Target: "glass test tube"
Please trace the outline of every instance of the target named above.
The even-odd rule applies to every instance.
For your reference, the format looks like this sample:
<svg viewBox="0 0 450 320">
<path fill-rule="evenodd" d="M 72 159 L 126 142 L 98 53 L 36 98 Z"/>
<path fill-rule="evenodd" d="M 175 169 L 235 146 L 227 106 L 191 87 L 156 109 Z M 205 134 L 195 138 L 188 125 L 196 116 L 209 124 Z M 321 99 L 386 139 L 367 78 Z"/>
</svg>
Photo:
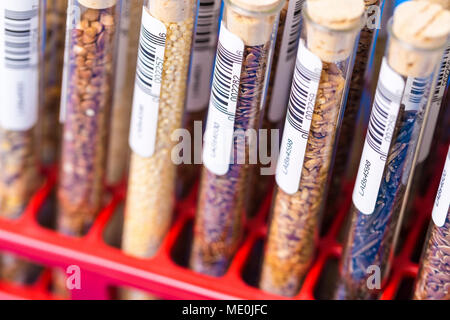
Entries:
<svg viewBox="0 0 450 320">
<path fill-rule="evenodd" d="M 194 26 L 194 19 L 197 1 L 193 0 L 146 0 L 143 8 L 141 32 L 130 134 L 129 140 L 132 151 L 126 206 L 122 247 L 126 253 L 141 257 L 151 257 L 156 253 L 170 226 L 174 209 L 176 166 L 172 151 L 175 145 L 172 136 L 181 126 L 185 102 L 185 97 Z"/>
<path fill-rule="evenodd" d="M 177 191 L 177 197 L 181 199 L 187 196 L 196 182 L 201 171 L 201 138 L 197 144 L 196 136 L 200 136 L 203 132 L 203 122 L 205 118 L 210 97 L 211 78 L 213 70 L 218 38 L 222 0 L 200 0 L 197 18 L 196 33 L 194 37 L 193 49 L 190 70 L 190 80 L 189 78 L 186 100 L 186 110 L 183 122 L 185 127 L 193 138 L 190 150 L 190 162 L 179 165 L 177 177 L 178 182 Z"/>
<path fill-rule="evenodd" d="M 264 103 L 264 97 L 268 79 L 267 75 L 274 43 L 274 39 L 279 13 L 285 2 L 280 0 L 266 1 L 262 4 L 255 0 L 226 0 L 223 21 L 220 33 L 212 91 L 204 142 L 203 159 L 204 163 L 194 233 L 194 239 L 189 266 L 195 271 L 213 276 L 220 276 L 225 273 L 241 239 L 246 201 L 246 195 L 250 186 L 248 178 L 251 168 L 250 162 L 255 163 L 254 154 L 257 131 L 260 121 L 260 111 Z M 254 134 L 248 140 L 244 136 Z"/>
<path fill-rule="evenodd" d="M 381 287 L 389 274 L 399 227 L 402 221 L 401 208 L 405 199 L 405 193 L 424 115 L 427 111 L 429 91 L 433 88 L 434 72 L 442 54 L 448 31 L 439 27 L 448 16 L 448 12 L 443 11 L 441 7 L 431 6 L 424 2 L 406 2 L 396 8 L 393 21 L 389 25 L 389 39 L 381 70 L 370 121 L 355 187 L 353 193 L 353 205 L 350 212 L 352 219 L 340 268 L 340 281 L 336 294 L 336 299 L 373 299 L 379 296 Z M 369 283 L 369 278 L 378 269 L 380 282 Z M 421 38 L 421 33 L 414 33 L 416 27 L 427 31 L 429 39 Z M 414 29 L 408 21 L 421 21 Z M 434 15 L 427 16 L 432 11 Z"/>
<path fill-rule="evenodd" d="M 429 158 L 431 149 L 439 143 L 438 139 L 433 139 L 435 135 L 435 131 L 438 121 L 439 115 L 444 104 L 444 96 L 448 83 L 450 71 L 450 44 L 447 44 L 444 54 L 440 63 L 437 79 L 436 87 L 432 95 L 430 95 L 431 102 L 430 111 L 425 128 L 424 136 L 420 147 L 420 151 L 413 179 L 411 195 L 409 198 L 409 202 L 405 214 L 405 220 L 404 227 L 408 226 L 409 222 L 412 222 L 414 202 L 417 196 L 422 196 L 426 193 L 428 186 L 428 180 L 432 177 L 433 169 L 433 157 Z M 429 2 L 441 4 L 446 10 L 450 10 L 450 1 L 434 0 L 425 0 Z"/>
<path fill-rule="evenodd" d="M 248 203 L 247 210 L 248 216 L 254 216 L 273 183 L 273 178 L 275 171 L 275 161 L 270 161 L 268 168 L 266 161 L 270 158 L 276 161 L 276 156 L 279 150 L 272 150 L 273 146 L 279 146 L 281 139 L 280 130 L 283 128 L 286 111 L 288 104 L 290 87 L 294 71 L 299 38 L 302 25 L 301 16 L 301 11 L 303 6 L 304 0 L 287 0 L 280 13 L 276 42 L 268 89 L 264 109 L 265 110 L 262 125 L 262 129 L 267 131 L 267 135 L 260 135 L 260 146 L 264 146 L 267 150 L 267 159 L 260 159 L 257 166 L 254 167 L 254 172 L 251 176 L 252 181 L 250 185 L 254 186 L 250 192 L 250 197 Z"/>
<path fill-rule="evenodd" d="M 135 79 L 140 28 L 143 0 L 123 0 L 120 27 L 116 74 L 116 79 L 113 104 L 111 116 L 111 126 L 108 147 L 107 168 L 106 181 L 108 185 L 117 185 L 125 177 L 128 165 L 128 140 Z"/>
<path fill-rule="evenodd" d="M 351 0 L 339 4 L 346 13 L 323 19 L 322 13 L 324 8 L 335 5 L 327 0 L 314 3 L 307 0 L 303 12 L 304 27 L 300 42 L 294 77 L 276 175 L 277 187 L 274 199 L 271 224 L 264 256 L 260 285 L 263 290 L 285 296 L 293 296 L 297 294 L 312 261 L 317 242 L 320 214 L 326 199 L 326 190 L 332 165 L 337 133 L 339 129 L 352 72 L 352 64 L 357 38 L 363 22 L 364 4 L 362 0 Z M 344 20 L 343 24 L 337 22 Z"/>
<path fill-rule="evenodd" d="M 120 11 L 120 0 L 70 0 L 68 6 L 68 22 L 66 40 L 66 56 L 61 104 L 61 120 L 63 124 L 62 151 L 60 170 L 60 179 L 58 189 L 58 230 L 66 235 L 79 236 L 83 235 L 89 228 L 102 206 L 104 191 L 104 183 L 110 110 L 111 106 L 114 82 L 115 58 L 116 54 Z"/>
<path fill-rule="evenodd" d="M 46 24 L 45 33 L 45 42 L 43 84 L 44 88 L 43 97 L 43 103 L 41 111 L 41 119 L 39 123 L 40 155 L 40 161 L 45 165 L 54 164 L 57 160 L 59 152 L 60 135 L 59 116 L 59 110 L 61 98 L 61 88 L 64 60 L 65 29 L 66 21 L 67 0 L 46 0 L 45 20 Z"/>
<path fill-rule="evenodd" d="M 35 142 L 35 129 L 38 121 L 39 99 L 39 68 L 41 56 L 40 43 L 42 39 L 41 33 L 43 29 L 40 25 L 41 11 L 43 7 L 42 2 L 35 0 L 25 0 L 21 1 L 8 0 L 0 2 L 0 155 L 0 217 L 10 219 L 17 219 L 22 215 L 32 196 L 40 186 L 41 182 L 38 166 L 38 152 Z M 8 254 L 0 256 L 0 277 L 21 282 L 25 282 L 29 264 Z"/>
<path fill-rule="evenodd" d="M 339 203 L 339 198 L 342 197 L 342 185 L 345 180 L 346 170 L 351 160 L 350 156 L 357 127 L 357 118 L 361 103 L 361 100 L 366 78 L 367 67 L 372 53 L 376 34 L 381 22 L 381 10 L 384 0 L 364 0 L 365 4 L 366 19 L 366 23 L 361 31 L 360 37 L 355 58 L 354 67 L 346 106 L 336 151 L 336 158 L 331 179 L 330 192 L 324 212 L 324 227 L 328 227 L 332 223 L 337 203 Z"/>
<path fill-rule="evenodd" d="M 421 300 L 450 300 L 450 204 L 450 146 L 447 154 L 446 163 L 441 178 L 433 209 L 432 218 L 429 229 L 427 238 L 421 260 L 421 265 L 415 287 L 414 299 Z"/>
</svg>

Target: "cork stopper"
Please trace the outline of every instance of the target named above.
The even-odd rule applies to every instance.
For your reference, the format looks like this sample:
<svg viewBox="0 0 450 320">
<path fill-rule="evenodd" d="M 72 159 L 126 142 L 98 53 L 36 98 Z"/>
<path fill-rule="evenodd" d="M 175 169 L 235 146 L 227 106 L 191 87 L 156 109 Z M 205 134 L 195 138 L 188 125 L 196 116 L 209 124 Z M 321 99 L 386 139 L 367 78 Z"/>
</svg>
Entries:
<svg viewBox="0 0 450 320">
<path fill-rule="evenodd" d="M 186 20 L 192 15 L 193 9 L 193 0 L 149 0 L 149 6 L 150 14 L 154 17 L 166 23 L 173 22 L 181 22 Z"/>
<path fill-rule="evenodd" d="M 347 59 L 353 51 L 356 38 L 362 26 L 365 4 L 363 0 L 307 0 L 306 13 L 307 20 L 306 27 L 308 48 L 326 62 L 332 62 L 341 61 Z"/>
<path fill-rule="evenodd" d="M 426 1 L 432 3 L 438 4 L 442 6 L 444 9 L 449 10 L 450 10 L 450 0 L 419 0 L 422 1 Z"/>
<path fill-rule="evenodd" d="M 82 5 L 87 8 L 94 9 L 99 9 L 97 10 L 103 9 L 110 8 L 117 4 L 117 0 L 78 0 L 78 2 Z"/>
<path fill-rule="evenodd" d="M 226 26 L 229 31 L 241 38 L 246 45 L 251 46 L 256 46 L 266 44 L 271 38 L 275 21 L 275 20 L 285 0 L 228 0 L 225 12 L 225 16 Z"/>
<path fill-rule="evenodd" d="M 420 77 L 425 77 L 431 74 L 441 57 L 443 47 L 447 41 L 450 30 L 450 11 L 443 9 L 440 5 L 424 1 L 411 1 L 403 3 L 397 7 L 394 16 L 391 33 L 391 40 L 388 53 L 388 60 L 391 67 L 400 74 L 405 76 Z"/>
</svg>

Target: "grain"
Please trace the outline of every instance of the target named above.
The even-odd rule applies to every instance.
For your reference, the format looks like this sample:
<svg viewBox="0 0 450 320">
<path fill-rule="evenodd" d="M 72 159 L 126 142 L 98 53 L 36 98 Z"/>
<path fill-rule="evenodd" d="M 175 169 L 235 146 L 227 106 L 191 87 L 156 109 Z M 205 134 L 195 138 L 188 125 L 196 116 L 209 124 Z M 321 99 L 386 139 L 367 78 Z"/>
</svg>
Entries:
<svg viewBox="0 0 450 320">
<path fill-rule="evenodd" d="M 228 173 L 222 176 L 211 173 L 207 168 L 203 169 L 195 227 L 195 236 L 191 255 L 190 266 L 195 271 L 213 276 L 220 276 L 225 273 L 241 239 L 246 199 L 246 193 L 249 187 L 248 177 L 251 167 L 247 158 L 249 154 L 249 144 L 247 139 L 245 144 L 239 142 L 235 136 L 233 149 L 234 159 L 241 159 L 244 155 L 246 159 L 245 164 L 230 164 Z M 244 57 L 236 113 L 234 130 L 245 130 L 258 128 L 261 98 L 264 88 L 267 61 L 270 50 L 270 43 L 258 46 L 244 46 Z"/>
<path fill-rule="evenodd" d="M 299 191 L 291 196 L 278 187 L 274 202 L 273 214 L 263 266 L 260 286 L 263 290 L 285 296 L 293 296 L 297 294 L 303 279 L 312 261 L 317 237 L 320 210 L 323 202 L 323 194 L 325 189 L 332 160 L 333 147 L 340 114 L 342 97 L 345 89 L 345 79 L 340 69 L 334 64 L 325 63 L 323 69 L 312 120 L 301 178 Z"/>
<path fill-rule="evenodd" d="M 62 148 L 62 156 L 60 168 L 60 181 L 58 189 L 58 230 L 66 235 L 81 236 L 87 231 L 102 206 L 106 156 L 106 145 L 108 134 L 110 108 L 112 103 L 114 63 L 118 20 L 118 3 L 109 8 L 101 9 L 86 8 L 80 5 L 81 13 L 81 20 L 74 29 L 69 29 L 68 63 L 66 76 L 67 84 L 66 109 L 64 121 Z"/>
<path fill-rule="evenodd" d="M 170 22 L 162 21 L 167 29 L 167 40 L 163 68 L 155 151 L 151 157 L 147 158 L 142 157 L 135 153 L 132 154 L 125 214 L 125 220 L 122 249 L 130 255 L 141 257 L 151 257 L 157 252 L 170 226 L 174 207 L 176 168 L 171 157 L 171 151 L 175 144 L 171 139 L 171 134 L 177 129 L 181 127 L 184 108 L 186 88 L 194 24 L 194 1 L 190 0 L 185 8 L 186 12 L 186 18 L 178 22 Z"/>
<path fill-rule="evenodd" d="M 414 299 L 419 300 L 450 300 L 450 209 L 449 211 L 444 226 L 440 227 L 437 226 L 432 222 L 430 226 L 428 238 L 421 260 L 421 266 L 417 280 L 414 295 Z"/>
</svg>

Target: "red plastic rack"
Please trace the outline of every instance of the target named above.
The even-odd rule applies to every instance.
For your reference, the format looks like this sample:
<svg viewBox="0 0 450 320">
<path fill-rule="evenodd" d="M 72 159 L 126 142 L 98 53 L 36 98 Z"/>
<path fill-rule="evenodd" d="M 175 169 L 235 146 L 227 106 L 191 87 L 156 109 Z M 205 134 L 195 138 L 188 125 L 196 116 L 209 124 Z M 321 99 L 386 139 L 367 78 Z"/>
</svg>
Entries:
<svg viewBox="0 0 450 320">
<path fill-rule="evenodd" d="M 104 239 L 105 229 L 125 197 L 125 186 L 110 189 L 112 196 L 109 202 L 100 213 L 89 233 L 81 238 L 68 237 L 40 225 L 38 219 L 40 211 L 55 185 L 56 181 L 55 170 L 51 170 L 43 187 L 36 193 L 22 217 L 14 221 L 0 219 L 0 251 L 8 251 L 50 268 L 66 268 L 71 265 L 78 265 L 81 270 L 81 289 L 71 291 L 72 299 L 95 299 L 99 300 L 111 298 L 111 287 L 129 287 L 144 291 L 163 299 L 285 299 L 279 296 L 266 293 L 251 285 L 244 277 L 249 262 L 254 262 L 260 257 L 253 255 L 254 247 L 264 239 L 267 232 L 266 218 L 270 208 L 271 196 L 266 197 L 259 214 L 247 223 L 247 236 L 234 258 L 228 271 L 223 277 L 213 278 L 193 272 L 181 264 L 175 262 L 174 250 L 179 250 L 179 244 L 187 241 L 180 241 L 193 221 L 196 201 L 195 192 L 187 199 L 177 204 L 175 222 L 156 256 L 150 259 L 141 259 L 125 255 L 121 250 L 110 245 Z M 397 298 L 397 294 L 404 281 L 413 281 L 417 274 L 418 265 L 411 261 L 421 235 L 428 223 L 434 197 L 443 163 L 438 163 L 436 167 L 436 176 L 426 196 L 417 199 L 415 207 L 416 218 L 393 265 L 391 276 L 384 289 L 381 299 L 388 300 Z M 350 207 L 352 184 L 347 182 L 345 195 L 337 210 L 336 219 L 324 237 L 320 240 L 315 261 L 310 270 L 299 293 L 294 299 L 310 300 L 319 298 L 316 292 L 325 269 L 330 261 L 339 259 L 343 248 L 337 238 Z M 0 299 L 59 299 L 49 292 L 51 278 L 50 271 L 46 270 L 34 285 L 26 287 L 8 283 L 0 282 Z M 445 154 L 445 148 L 439 148 L 439 154 Z"/>
</svg>

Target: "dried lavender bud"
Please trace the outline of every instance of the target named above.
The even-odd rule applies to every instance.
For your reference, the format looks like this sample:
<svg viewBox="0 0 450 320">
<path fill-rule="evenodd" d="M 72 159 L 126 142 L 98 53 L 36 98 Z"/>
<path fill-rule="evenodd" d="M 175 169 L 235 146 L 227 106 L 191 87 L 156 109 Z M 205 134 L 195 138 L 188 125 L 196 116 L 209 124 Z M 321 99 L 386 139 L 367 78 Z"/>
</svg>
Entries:
<svg viewBox="0 0 450 320">
<path fill-rule="evenodd" d="M 322 195 L 327 183 L 332 159 L 333 148 L 341 109 L 341 103 L 345 85 L 345 79 L 339 68 L 334 64 L 324 63 L 308 140 L 302 172 L 299 191 L 293 195 L 286 194 L 282 189 L 278 187 L 274 203 L 273 214 L 261 277 L 260 286 L 263 290 L 285 296 L 294 296 L 298 293 L 303 279 L 312 261 L 317 237 L 319 216 L 323 200 Z"/>
<path fill-rule="evenodd" d="M 246 192 L 249 186 L 248 176 L 251 169 L 248 159 L 250 145 L 246 138 L 245 144 L 238 142 L 239 137 L 235 135 L 233 149 L 234 159 L 246 159 L 245 164 L 231 163 L 227 174 L 220 176 L 215 174 L 204 168 L 201 182 L 201 186 L 195 226 L 195 235 L 190 263 L 191 268 L 195 271 L 213 276 L 220 276 L 225 273 L 241 239 L 246 201 Z M 270 43 L 258 46 L 244 46 L 244 57 L 240 80 L 239 94 L 237 104 L 234 131 L 240 130 L 257 129 L 259 125 L 260 108 L 266 73 L 266 68 L 270 47 Z"/>
<path fill-rule="evenodd" d="M 81 20 L 75 29 L 69 29 L 69 40 L 67 74 L 67 97 L 64 121 L 60 183 L 58 190 L 59 209 L 58 224 L 58 230 L 66 235 L 80 236 L 84 234 L 90 226 L 102 205 L 106 155 L 106 148 L 109 113 L 112 100 L 112 94 L 114 63 L 116 44 L 118 4 L 106 9 L 90 9 L 79 4 L 81 11 Z"/>
<path fill-rule="evenodd" d="M 370 215 L 365 215 L 353 206 L 351 211 L 352 219 L 350 234 L 347 239 L 346 246 L 342 261 L 341 280 L 336 295 L 336 299 L 376 299 L 380 294 L 379 290 L 369 290 L 367 286 L 367 267 L 374 265 L 381 268 L 382 278 L 384 279 L 388 271 L 391 252 L 391 246 L 397 225 L 402 200 L 405 190 L 405 186 L 402 181 L 408 157 L 414 152 L 414 145 L 413 131 L 417 118 L 417 111 L 400 111 L 394 134 L 394 140 L 388 153 L 387 164 L 378 195 L 375 211 Z"/>
</svg>

